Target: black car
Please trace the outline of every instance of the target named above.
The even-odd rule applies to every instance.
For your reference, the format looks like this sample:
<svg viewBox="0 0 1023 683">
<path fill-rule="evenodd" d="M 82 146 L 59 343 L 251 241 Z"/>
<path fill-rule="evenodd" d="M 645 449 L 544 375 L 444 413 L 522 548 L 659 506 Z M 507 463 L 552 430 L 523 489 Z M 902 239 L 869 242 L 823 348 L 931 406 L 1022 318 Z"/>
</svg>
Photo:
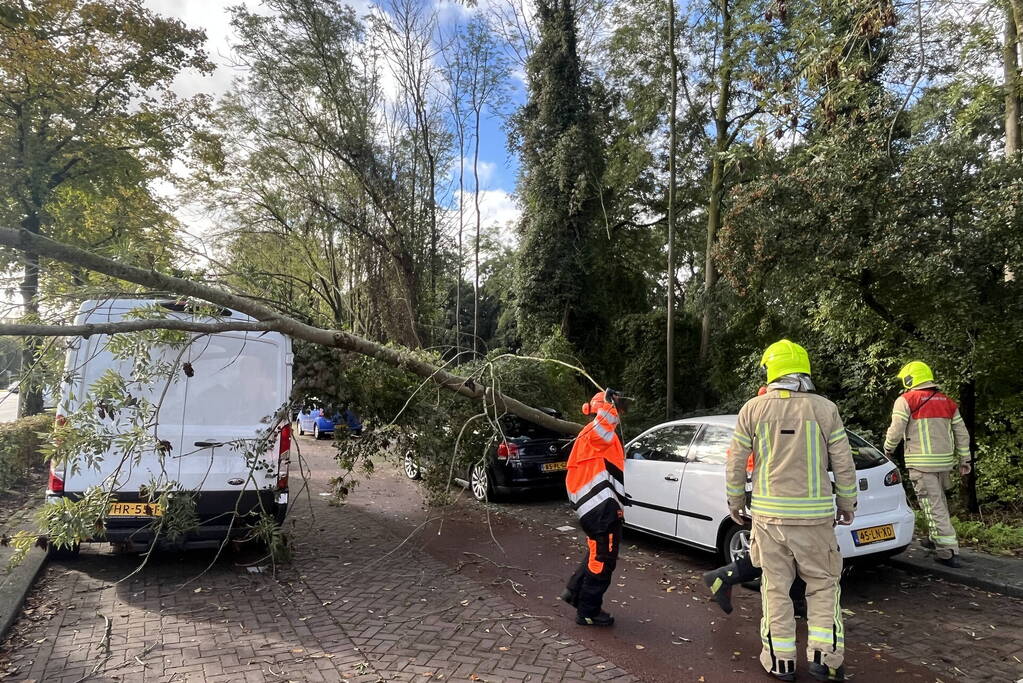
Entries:
<svg viewBox="0 0 1023 683">
<path fill-rule="evenodd" d="M 485 458 L 471 463 L 467 468 L 464 479 L 456 476 L 456 481 L 466 486 L 476 499 L 482 501 L 495 501 L 510 494 L 541 490 L 563 489 L 568 458 L 571 450 L 572 439 L 512 415 L 506 415 L 499 420 L 504 439 L 488 452 Z M 419 461 L 412 452 L 405 455 L 404 472 L 410 479 L 418 479 L 421 474 Z M 560 418 L 558 411 L 551 409 L 541 409 L 547 414 Z"/>
</svg>

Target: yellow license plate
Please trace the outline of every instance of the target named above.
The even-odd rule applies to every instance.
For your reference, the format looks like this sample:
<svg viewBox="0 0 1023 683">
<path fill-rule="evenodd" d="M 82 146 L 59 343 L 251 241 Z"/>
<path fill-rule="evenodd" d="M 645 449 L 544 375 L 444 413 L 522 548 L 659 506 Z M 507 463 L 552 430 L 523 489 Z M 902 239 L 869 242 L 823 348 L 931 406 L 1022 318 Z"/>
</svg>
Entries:
<svg viewBox="0 0 1023 683">
<path fill-rule="evenodd" d="M 896 539 L 894 525 L 888 524 L 860 529 L 853 532 L 854 541 L 856 546 L 861 546 Z"/>
<path fill-rule="evenodd" d="M 545 463 L 542 466 L 542 471 L 547 472 L 563 471 L 567 470 L 567 461 L 561 461 L 563 462 Z"/>
<path fill-rule="evenodd" d="M 144 516 L 151 517 L 162 516 L 162 510 L 159 504 L 145 503 L 112 503 L 108 511 L 108 516 L 125 516 L 129 517 Z"/>
</svg>

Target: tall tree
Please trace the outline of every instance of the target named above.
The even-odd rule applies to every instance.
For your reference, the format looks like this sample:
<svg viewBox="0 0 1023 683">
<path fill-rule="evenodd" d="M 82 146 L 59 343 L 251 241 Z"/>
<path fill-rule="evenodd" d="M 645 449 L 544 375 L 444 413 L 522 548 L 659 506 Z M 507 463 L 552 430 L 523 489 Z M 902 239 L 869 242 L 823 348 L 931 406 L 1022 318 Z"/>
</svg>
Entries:
<svg viewBox="0 0 1023 683">
<path fill-rule="evenodd" d="M 0 168 L 0 216 L 34 234 L 53 234 L 51 210 L 56 196 L 69 187 L 96 197 L 116 196 L 115 188 L 128 186 L 144 192 L 149 179 L 164 171 L 191 134 L 194 113 L 203 100 L 181 101 L 169 89 L 176 75 L 187 67 L 205 71 L 212 69 L 202 49 L 205 34 L 156 15 L 137 0 L 47 0 L 43 2 L 5 3 L 0 10 L 0 151 L 6 161 Z M 41 264 L 38 255 L 30 251 L 23 254 L 24 274 L 20 288 L 26 317 L 38 317 Z M 31 388 L 21 394 L 21 414 L 30 415 L 42 410 L 42 392 Z M 27 369 L 36 361 L 39 344 L 29 338 L 22 362 Z"/>
<path fill-rule="evenodd" d="M 519 262 L 518 299 L 519 328 L 526 342 L 534 345 L 557 329 L 579 348 L 595 349 L 608 324 L 608 290 L 604 280 L 600 250 L 609 241 L 602 218 L 600 196 L 604 165 L 603 145 L 598 134 L 598 121 L 591 104 L 591 91 L 576 49 L 576 17 L 572 0 L 541 0 L 537 5 L 540 38 L 527 63 L 528 100 L 514 119 L 515 143 L 521 154 L 520 195 L 524 210 L 521 222 L 522 250 Z"/>
</svg>

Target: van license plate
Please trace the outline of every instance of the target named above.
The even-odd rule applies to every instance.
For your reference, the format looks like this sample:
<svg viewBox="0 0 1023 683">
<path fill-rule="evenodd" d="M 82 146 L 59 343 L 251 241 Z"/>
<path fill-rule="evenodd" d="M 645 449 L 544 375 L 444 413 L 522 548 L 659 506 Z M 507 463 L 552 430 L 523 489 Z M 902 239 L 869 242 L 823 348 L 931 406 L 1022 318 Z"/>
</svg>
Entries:
<svg viewBox="0 0 1023 683">
<path fill-rule="evenodd" d="M 567 470 L 567 461 L 561 461 L 563 462 L 545 463 L 543 464 L 541 469 L 545 472 L 550 472 L 563 471 Z"/>
<path fill-rule="evenodd" d="M 148 503 L 111 503 L 108 513 L 109 516 L 134 517 L 140 516 L 155 517 L 162 516 L 162 510 L 159 504 Z"/>
<path fill-rule="evenodd" d="M 852 532 L 856 547 L 895 539 L 896 537 L 893 525 L 888 524 L 856 530 Z"/>
</svg>

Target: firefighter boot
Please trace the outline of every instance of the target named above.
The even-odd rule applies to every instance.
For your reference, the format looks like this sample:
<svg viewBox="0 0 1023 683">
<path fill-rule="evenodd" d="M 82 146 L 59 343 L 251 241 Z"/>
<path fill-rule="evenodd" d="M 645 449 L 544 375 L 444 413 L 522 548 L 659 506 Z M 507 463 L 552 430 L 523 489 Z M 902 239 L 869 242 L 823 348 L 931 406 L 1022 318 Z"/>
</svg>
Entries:
<svg viewBox="0 0 1023 683">
<path fill-rule="evenodd" d="M 836 682 L 845 680 L 844 664 L 834 669 L 822 663 L 810 662 L 808 666 L 810 675 L 816 680 L 826 682 Z"/>
<path fill-rule="evenodd" d="M 958 555 L 953 555 L 947 558 L 939 557 L 935 557 L 936 562 L 952 568 L 961 568 L 962 566 L 961 562 Z"/>
<path fill-rule="evenodd" d="M 594 616 L 588 617 L 577 613 L 576 623 L 580 625 L 591 626 L 608 627 L 614 625 L 614 617 L 606 612 L 601 611 Z"/>
</svg>

